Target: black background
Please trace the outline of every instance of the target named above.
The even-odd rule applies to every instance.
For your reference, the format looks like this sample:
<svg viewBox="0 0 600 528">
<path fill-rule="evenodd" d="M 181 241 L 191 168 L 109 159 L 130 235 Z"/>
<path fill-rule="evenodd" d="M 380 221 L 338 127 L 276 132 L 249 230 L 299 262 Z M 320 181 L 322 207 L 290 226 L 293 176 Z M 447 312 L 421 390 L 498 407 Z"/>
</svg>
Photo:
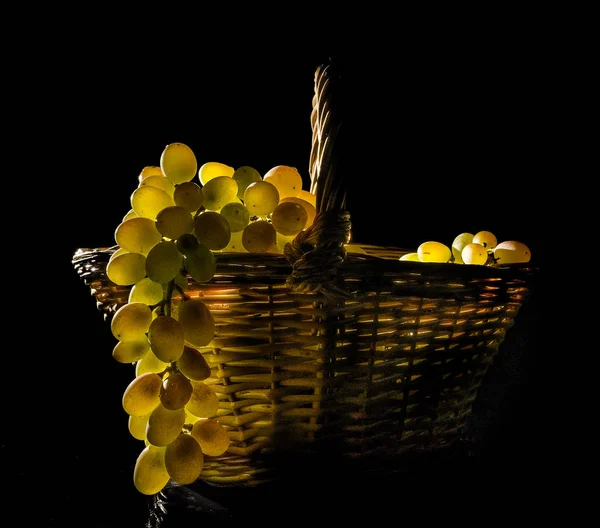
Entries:
<svg viewBox="0 0 600 528">
<path fill-rule="evenodd" d="M 545 224 L 539 198 L 546 98 L 541 76 L 545 58 L 543 45 L 517 28 L 423 26 L 409 37 L 391 32 L 382 42 L 357 33 L 355 38 L 342 41 L 275 27 L 263 47 L 254 46 L 251 30 L 204 35 L 199 27 L 194 37 L 179 40 L 139 23 L 124 45 L 107 26 L 89 33 L 83 27 L 64 38 L 58 34 L 37 46 L 26 101 L 17 110 L 34 122 L 28 128 L 28 142 L 37 153 L 21 162 L 39 177 L 36 231 L 43 234 L 36 248 L 45 265 L 24 287 L 41 299 L 36 308 L 43 325 L 29 327 L 34 337 L 21 363 L 36 381 L 29 382 L 27 411 L 16 413 L 24 427 L 1 443 L 3 456 L 18 484 L 10 484 L 24 522 L 40 512 L 45 519 L 40 526 L 142 527 L 147 516 L 149 503 L 132 488 L 132 469 L 141 445 L 127 433 L 127 419 L 121 409 L 121 394 L 133 370 L 112 360 L 113 339 L 87 288 L 72 269 L 71 258 L 76 249 L 112 245 L 115 228 L 130 207 L 129 198 L 144 165 L 158 165 L 163 146 L 175 141 L 189 144 L 201 163 L 218 160 L 235 167 L 248 164 L 263 173 L 276 164 L 297 166 L 308 185 L 308 162 L 311 145 L 310 115 L 316 66 L 332 59 L 344 77 L 344 142 L 337 151 L 338 165 L 344 172 L 355 241 L 413 248 L 426 239 L 449 243 L 461 231 L 491 230 L 500 239 L 518 239 L 531 246 L 534 265 L 543 268 Z M 538 412 L 532 397 L 541 327 L 542 285 L 522 311 L 479 395 L 473 428 L 479 457 L 410 476 L 435 503 L 442 491 L 461 501 L 455 483 L 463 483 L 478 517 L 514 512 L 535 515 L 528 497 L 538 485 L 535 474 Z M 310 512 L 311 499 L 304 496 L 300 508 Z M 465 513 L 456 506 L 447 510 L 459 517 Z M 373 505 L 354 505 L 360 514 Z"/>
</svg>

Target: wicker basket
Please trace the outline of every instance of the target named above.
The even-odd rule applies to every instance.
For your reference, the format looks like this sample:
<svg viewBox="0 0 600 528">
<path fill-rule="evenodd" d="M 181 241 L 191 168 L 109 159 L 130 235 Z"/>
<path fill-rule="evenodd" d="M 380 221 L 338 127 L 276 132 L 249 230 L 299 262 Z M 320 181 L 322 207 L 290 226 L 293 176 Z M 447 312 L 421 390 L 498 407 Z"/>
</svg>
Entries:
<svg viewBox="0 0 600 528">
<path fill-rule="evenodd" d="M 432 452 L 452 445 L 462 434 L 479 386 L 531 289 L 536 270 L 528 265 L 487 266 L 423 263 L 397 260 L 409 250 L 362 244 L 363 253 L 346 253 L 344 246 L 350 236 L 350 216 L 345 210 L 344 175 L 335 171 L 334 147 L 341 123 L 333 95 L 339 80 L 331 66 L 317 68 L 312 112 L 313 143 L 309 170 L 319 213 L 312 229 L 300 234 L 284 255 L 216 252 L 217 273 L 209 283 L 197 283 L 189 279 L 189 295 L 201 297 L 210 308 L 218 325 L 213 343 L 202 350 L 213 369 L 211 381 L 220 399 L 219 421 L 230 430 L 231 447 L 223 457 L 207 457 L 201 480 L 213 484 L 252 485 L 270 479 L 271 455 L 334 453 L 343 460 L 390 460 L 409 452 Z M 106 277 L 105 266 L 115 247 L 79 249 L 72 260 L 75 268 L 90 289 L 107 321 L 127 299 L 130 287 L 116 286 Z"/>
</svg>

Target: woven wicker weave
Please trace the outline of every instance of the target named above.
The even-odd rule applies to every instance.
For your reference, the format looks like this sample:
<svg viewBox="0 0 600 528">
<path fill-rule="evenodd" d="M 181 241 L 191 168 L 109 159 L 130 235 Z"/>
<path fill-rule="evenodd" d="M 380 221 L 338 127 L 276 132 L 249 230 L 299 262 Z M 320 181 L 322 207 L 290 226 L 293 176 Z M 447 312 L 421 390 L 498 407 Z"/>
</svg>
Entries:
<svg viewBox="0 0 600 528">
<path fill-rule="evenodd" d="M 483 378 L 530 291 L 535 270 L 527 265 L 479 266 L 398 261 L 407 250 L 363 244 L 364 253 L 344 253 L 350 227 L 342 176 L 336 173 L 333 153 L 340 122 L 332 100 L 336 80 L 329 67 L 316 70 L 312 117 L 313 137 L 310 171 L 319 214 L 314 229 L 286 251 L 285 255 L 216 252 L 217 273 L 209 283 L 195 283 L 190 277 L 188 295 L 201 297 L 213 314 L 217 324 L 215 340 L 202 350 L 213 369 L 210 380 L 220 399 L 219 421 L 229 429 L 232 445 L 224 456 L 207 458 L 201 479 L 214 484 L 255 485 L 268 477 L 268 454 L 297 450 L 309 453 L 333 448 L 340 456 L 364 460 L 373 457 L 396 457 L 408 452 L 437 450 L 451 445 L 460 437 Z M 73 256 L 74 267 L 91 290 L 107 320 L 128 299 L 129 287 L 116 286 L 106 277 L 105 266 L 115 247 L 81 249 Z"/>
</svg>

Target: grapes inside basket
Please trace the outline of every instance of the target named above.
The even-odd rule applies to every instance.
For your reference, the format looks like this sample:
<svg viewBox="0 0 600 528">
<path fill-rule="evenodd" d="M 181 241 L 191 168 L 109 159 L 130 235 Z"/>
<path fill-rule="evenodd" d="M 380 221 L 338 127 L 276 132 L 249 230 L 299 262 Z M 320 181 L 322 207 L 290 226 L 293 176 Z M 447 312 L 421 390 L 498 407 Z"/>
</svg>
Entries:
<svg viewBox="0 0 600 528">
<path fill-rule="evenodd" d="M 114 245 L 78 250 L 72 262 L 95 296 L 115 338 L 114 359 L 133 368 L 131 384 L 123 388 L 122 409 L 128 416 L 130 435 L 141 442 L 133 476 L 134 485 L 141 494 L 156 495 L 170 482 L 185 485 L 201 480 L 216 485 L 255 485 L 271 478 L 270 453 L 313 453 L 324 449 L 346 459 L 393 458 L 412 451 L 432 451 L 451 445 L 461 436 L 479 386 L 531 288 L 531 253 L 523 240 L 499 240 L 491 231 L 462 232 L 452 241 L 426 240 L 414 251 L 353 242 L 342 174 L 336 173 L 333 146 L 340 127 L 330 93 L 335 83 L 326 67 L 316 73 L 312 115 L 313 147 L 310 163 L 310 188 L 303 188 L 302 174 L 294 167 L 278 165 L 261 174 L 252 166 L 231 167 L 224 160 L 199 162 L 191 146 L 171 142 L 157 156 L 155 165 L 144 165 L 132 188 L 131 207 L 114 231 Z"/>
</svg>

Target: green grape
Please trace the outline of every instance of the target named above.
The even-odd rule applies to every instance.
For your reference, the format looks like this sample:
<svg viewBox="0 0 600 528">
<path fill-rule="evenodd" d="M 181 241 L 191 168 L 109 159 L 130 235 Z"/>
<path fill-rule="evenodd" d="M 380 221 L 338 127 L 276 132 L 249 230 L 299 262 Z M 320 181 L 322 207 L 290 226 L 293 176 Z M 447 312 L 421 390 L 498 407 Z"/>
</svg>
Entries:
<svg viewBox="0 0 600 528">
<path fill-rule="evenodd" d="M 191 414 L 186 410 L 186 414 L 185 423 L 188 424 L 193 424 L 199 420 L 200 420 L 200 418 Z"/>
<path fill-rule="evenodd" d="M 143 254 L 130 252 L 125 252 L 109 260 L 106 266 L 106 276 L 115 284 L 125 286 L 133 285 L 146 276 L 146 258 Z"/>
<path fill-rule="evenodd" d="M 452 243 L 451 249 L 454 257 L 455 262 L 460 264 L 464 263 L 461 255 L 462 251 L 465 246 L 473 241 L 474 234 L 468 233 L 467 231 L 456 236 Z"/>
<path fill-rule="evenodd" d="M 165 463 L 167 471 L 171 479 L 176 483 L 182 485 L 186 485 L 194 483 L 198 478 L 202 471 L 204 463 L 204 456 L 200 445 L 196 439 L 187 433 L 182 433 L 171 443 L 166 447 L 165 454 Z"/>
<path fill-rule="evenodd" d="M 280 203 L 289 202 L 300 204 L 305 210 L 307 214 L 307 220 L 304 229 L 310 227 L 313 223 L 316 216 L 316 209 L 314 205 L 307 201 L 303 199 L 296 197 L 286 197 L 281 200 Z"/>
<path fill-rule="evenodd" d="M 173 197 L 176 205 L 182 207 L 187 211 L 191 213 L 198 211 L 203 204 L 203 190 L 197 183 L 190 181 L 176 185 Z"/>
<path fill-rule="evenodd" d="M 145 179 L 151 176 L 159 176 L 164 177 L 164 174 L 159 166 L 145 166 L 140 173 L 138 179 L 140 183 Z"/>
<path fill-rule="evenodd" d="M 188 288 L 189 286 L 187 274 L 186 272 L 181 272 L 181 271 L 175 276 L 174 280 L 175 286 L 179 287 L 184 293 Z"/>
<path fill-rule="evenodd" d="M 245 205 L 252 216 L 265 216 L 271 214 L 280 201 L 280 197 L 278 189 L 272 183 L 265 181 L 258 181 L 250 184 L 246 189 L 243 199 Z"/>
<path fill-rule="evenodd" d="M 230 227 L 230 233 L 240 232 L 250 223 L 250 213 L 244 204 L 237 202 L 231 202 L 221 208 L 220 213 L 227 221 Z"/>
<path fill-rule="evenodd" d="M 146 441 L 146 430 L 149 414 L 147 415 L 139 416 L 135 416 L 129 415 L 128 420 L 128 429 L 130 433 L 137 440 Z"/>
<path fill-rule="evenodd" d="M 189 401 L 193 389 L 190 381 L 182 372 L 173 372 L 163 380 L 159 396 L 162 404 L 166 409 L 175 410 L 181 408 Z"/>
<path fill-rule="evenodd" d="M 140 217 L 144 217 L 154 221 L 159 212 L 166 207 L 175 205 L 172 197 L 166 192 L 158 188 L 150 186 L 140 186 L 131 194 L 131 204 L 133 209 Z"/>
<path fill-rule="evenodd" d="M 118 256 L 125 253 L 127 253 L 131 252 L 123 248 L 119 248 L 116 250 L 110 255 L 109 260 L 109 261 Z"/>
<path fill-rule="evenodd" d="M 210 456 L 219 456 L 225 453 L 229 447 L 231 442 L 228 431 L 216 420 L 211 418 L 199 420 L 195 422 L 190 433 L 198 442 L 204 454 Z"/>
<path fill-rule="evenodd" d="M 257 253 L 266 253 L 272 246 L 276 244 L 276 231 L 272 224 L 264 220 L 259 220 L 249 224 L 242 232 L 242 243 L 244 247 L 248 252 Z"/>
<path fill-rule="evenodd" d="M 451 251 L 449 247 L 437 241 L 428 241 L 421 243 L 417 249 L 418 256 L 421 262 L 430 262 L 445 263 L 449 261 L 451 257 Z"/>
<path fill-rule="evenodd" d="M 162 175 L 157 175 L 149 176 L 142 180 L 138 186 L 138 187 L 146 185 L 152 186 L 162 190 L 166 192 L 169 196 L 173 197 L 174 195 L 175 187 L 171 181 L 161 174 Z"/>
<path fill-rule="evenodd" d="M 170 478 L 165 463 L 165 447 L 159 447 L 152 445 L 147 445 L 141 452 L 136 461 L 133 474 L 134 485 L 137 490 L 144 495 L 154 495 L 160 492 L 167 484 Z"/>
<path fill-rule="evenodd" d="M 306 225 L 308 218 L 306 209 L 300 204 L 287 201 L 289 202 L 280 202 L 273 211 L 271 216 L 272 226 L 277 232 L 287 236 L 295 235 L 301 231 Z"/>
<path fill-rule="evenodd" d="M 194 219 L 191 213 L 181 206 L 174 205 L 164 208 L 157 214 L 156 221 L 156 228 L 164 237 L 175 240 L 183 234 L 192 233 L 194 226 Z"/>
<path fill-rule="evenodd" d="M 198 241 L 212 250 L 221 250 L 228 244 L 231 236 L 231 228 L 229 223 L 225 217 L 218 212 L 214 211 L 205 211 L 194 218 L 194 233 Z"/>
<path fill-rule="evenodd" d="M 113 349 L 112 355 L 115 360 L 121 363 L 134 363 L 138 361 L 149 351 L 150 347 L 147 338 L 145 338 L 138 341 L 118 341 Z"/>
<path fill-rule="evenodd" d="M 211 373 L 211 368 L 201 352 L 195 348 L 185 345 L 182 356 L 177 361 L 177 367 L 188 379 L 196 381 L 201 381 L 210 377 Z"/>
<path fill-rule="evenodd" d="M 208 181 L 202 188 L 203 192 L 203 206 L 210 211 L 218 211 L 225 205 L 233 201 L 237 198 L 238 188 L 237 182 L 228 176 L 217 176 Z"/>
<path fill-rule="evenodd" d="M 208 385 L 202 381 L 192 381 L 193 392 L 185 407 L 187 411 L 195 416 L 202 418 L 210 418 L 216 415 L 219 408 L 219 402 L 218 397 L 213 389 Z"/>
<path fill-rule="evenodd" d="M 399 258 L 399 260 L 408 261 L 421 262 L 419 255 L 417 252 L 410 252 L 403 255 Z"/>
<path fill-rule="evenodd" d="M 216 177 L 223 176 L 232 177 L 234 173 L 234 168 L 222 163 L 216 162 L 207 162 L 201 166 L 198 172 L 199 180 L 203 186 L 207 184 L 210 180 Z"/>
<path fill-rule="evenodd" d="M 173 410 L 167 409 L 161 403 L 150 413 L 146 429 L 146 438 L 151 445 L 160 446 L 166 446 L 175 440 L 180 433 L 185 422 L 185 412 L 184 408 Z"/>
<path fill-rule="evenodd" d="M 488 253 L 486 248 L 481 244 L 472 242 L 466 245 L 463 249 L 461 253 L 461 257 L 464 264 L 485 265 L 488 259 Z"/>
<path fill-rule="evenodd" d="M 492 233 L 488 231 L 478 231 L 473 237 L 472 243 L 479 244 L 483 246 L 487 249 L 493 249 L 497 244 L 497 240 L 496 236 Z"/>
<path fill-rule="evenodd" d="M 237 197 L 243 200 L 245 189 L 252 183 L 257 182 L 262 180 L 260 173 L 252 167 L 248 166 L 242 166 L 235 170 L 232 177 L 238 184 L 238 190 Z"/>
<path fill-rule="evenodd" d="M 169 363 L 164 362 L 158 359 L 154 353 L 151 350 L 143 356 L 136 364 L 135 371 L 135 375 L 138 376 L 149 372 L 154 373 L 161 373 L 165 371 L 169 365 Z"/>
<path fill-rule="evenodd" d="M 182 255 L 178 250 L 174 241 L 164 241 L 160 242 L 151 249 L 146 258 L 145 269 L 145 275 L 152 280 L 159 283 L 164 284 L 174 279 L 181 269 L 183 262 Z"/>
<path fill-rule="evenodd" d="M 302 178 L 297 169 L 296 168 L 283 165 L 272 167 L 264 176 L 262 180 L 273 184 L 278 190 L 280 199 L 287 197 L 296 197 L 302 189 Z"/>
<path fill-rule="evenodd" d="M 244 247 L 242 243 L 242 237 L 243 231 L 238 232 L 232 232 L 230 240 L 226 247 L 221 251 L 226 252 L 244 252 L 244 253 L 248 252 Z"/>
<path fill-rule="evenodd" d="M 215 322 L 213 316 L 208 307 L 204 302 L 197 298 L 183 301 L 179 309 L 178 319 L 183 329 L 186 343 L 193 347 L 201 347 L 206 346 L 213 340 L 215 333 Z"/>
<path fill-rule="evenodd" d="M 522 242 L 509 240 L 510 241 L 504 241 L 496 245 L 493 251 L 493 255 L 497 264 L 526 263 L 530 261 L 531 257 L 531 252 L 528 246 Z"/>
<path fill-rule="evenodd" d="M 180 322 L 173 317 L 166 315 L 160 315 L 150 322 L 148 330 L 148 340 L 152 351 L 156 356 L 160 360 L 167 363 L 175 361 L 182 355 L 184 346 L 184 331 Z"/>
<path fill-rule="evenodd" d="M 115 235 L 115 240 L 120 248 L 133 253 L 147 254 L 151 248 L 159 242 L 162 238 L 155 225 L 154 220 L 142 217 L 134 217 L 123 222 L 116 228 Z"/>
<path fill-rule="evenodd" d="M 135 416 L 142 416 L 151 413 L 160 403 L 159 395 L 162 384 L 162 378 L 156 373 L 148 372 L 135 377 L 129 384 L 125 390 L 123 395 L 122 402 L 123 408 L 128 415 Z"/>
<path fill-rule="evenodd" d="M 116 311 L 111 320 L 111 331 L 114 337 L 120 341 L 140 341 L 144 339 L 152 320 L 152 314 L 150 309 L 145 303 L 129 303 L 123 305 Z"/>
<path fill-rule="evenodd" d="M 164 175 L 174 184 L 180 184 L 192 180 L 196 174 L 197 168 L 197 159 L 192 149 L 184 143 L 176 142 L 166 146 L 161 154 L 160 161 L 160 167 Z"/>
<path fill-rule="evenodd" d="M 197 248 L 193 251 L 190 251 L 185 254 L 183 261 L 184 267 L 193 280 L 197 282 L 207 282 L 213 278 L 216 272 L 216 260 L 214 255 L 212 252 L 206 245 L 199 243 Z"/>
<path fill-rule="evenodd" d="M 179 252 L 184 256 L 190 254 L 194 252 L 199 249 L 199 244 L 198 240 L 195 235 L 196 234 L 187 233 L 180 236 L 176 241 L 176 245 Z"/>
<path fill-rule="evenodd" d="M 301 191 L 297 194 L 296 198 L 304 200 L 312 205 L 315 209 L 316 211 L 316 195 L 306 190 L 299 190 Z"/>
<path fill-rule="evenodd" d="M 125 221 L 131 218 L 139 217 L 139 215 L 132 209 L 130 209 L 124 216 L 122 220 L 123 221 Z"/>
<path fill-rule="evenodd" d="M 130 303 L 140 302 L 150 306 L 155 305 L 162 301 L 164 293 L 162 284 L 154 281 L 148 277 L 144 277 L 135 283 L 132 287 L 129 294 L 128 301 Z"/>
</svg>

